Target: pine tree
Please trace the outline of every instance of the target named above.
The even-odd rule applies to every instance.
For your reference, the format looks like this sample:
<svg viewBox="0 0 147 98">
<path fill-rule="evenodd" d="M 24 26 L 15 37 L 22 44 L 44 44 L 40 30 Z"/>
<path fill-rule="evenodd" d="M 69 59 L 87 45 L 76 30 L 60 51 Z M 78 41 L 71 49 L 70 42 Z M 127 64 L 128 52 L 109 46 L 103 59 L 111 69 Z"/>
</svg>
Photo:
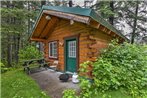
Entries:
<svg viewBox="0 0 147 98">
<path fill-rule="evenodd" d="M 1 3 L 2 5 L 0 11 L 1 9 L 1 31 L 2 39 L 1 37 L 2 47 L 2 62 L 6 62 L 5 64 L 9 66 L 9 67 L 13 66 L 11 62 L 18 63 L 19 58 L 18 55 L 19 49 L 25 45 L 27 43 L 28 43 L 27 26 L 28 25 L 26 21 L 28 20 L 28 18 L 32 19 L 32 20 L 36 19 L 33 17 L 37 15 L 35 15 L 35 10 L 33 10 L 34 6 L 31 6 L 31 10 L 29 11 L 27 11 L 27 6 L 26 8 L 27 2 L 25 1 L 11 1 L 13 2 L 7 1 L 2 1 Z"/>
<path fill-rule="evenodd" d="M 127 2 L 122 2 L 123 5 L 121 9 L 121 15 L 123 20 L 126 21 L 126 22 L 130 28 L 131 30 L 129 34 L 128 32 L 128 36 L 130 36 L 131 41 L 132 45 L 134 42 L 139 42 L 143 37 L 147 36 L 147 26 L 144 25 L 147 25 L 147 8 L 146 10 L 147 3 L 144 1 L 125 1 Z"/>
<path fill-rule="evenodd" d="M 111 24 L 130 39 L 131 43 L 138 42 L 142 41 L 143 39 L 144 41 L 147 36 L 147 10 L 146 5 L 147 7 L 147 2 L 145 1 L 111 1 L 101 1 L 97 0 L 96 4 L 94 4 L 91 8 L 95 9 L 98 13 L 99 14 L 107 21 Z M 128 28 L 130 29 L 125 29 Z"/>
</svg>

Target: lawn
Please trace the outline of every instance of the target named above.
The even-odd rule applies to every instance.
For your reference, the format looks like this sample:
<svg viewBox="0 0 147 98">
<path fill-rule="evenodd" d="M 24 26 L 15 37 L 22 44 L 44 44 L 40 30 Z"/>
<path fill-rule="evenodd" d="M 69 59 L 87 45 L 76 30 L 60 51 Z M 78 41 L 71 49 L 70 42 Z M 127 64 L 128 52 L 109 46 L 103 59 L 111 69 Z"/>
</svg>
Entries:
<svg viewBox="0 0 147 98">
<path fill-rule="evenodd" d="M 1 98 L 51 98 L 44 93 L 46 92 L 41 91 L 41 90 L 34 80 L 33 80 L 21 70 L 12 70 L 14 71 L 10 71 L 2 74 L 1 77 Z"/>
</svg>

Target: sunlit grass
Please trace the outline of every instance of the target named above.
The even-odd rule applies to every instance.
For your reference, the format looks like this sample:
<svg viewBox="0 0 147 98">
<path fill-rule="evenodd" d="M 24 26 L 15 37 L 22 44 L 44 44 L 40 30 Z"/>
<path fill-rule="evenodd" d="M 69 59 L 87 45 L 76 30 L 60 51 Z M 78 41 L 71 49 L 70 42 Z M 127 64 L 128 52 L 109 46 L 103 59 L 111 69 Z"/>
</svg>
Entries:
<svg viewBox="0 0 147 98">
<path fill-rule="evenodd" d="M 21 70 L 12 70 L 14 71 L 10 71 L 5 73 L 1 75 L 1 98 L 51 98 L 44 93 L 46 92 L 41 91 L 41 90 L 37 84 L 36 84 L 34 80 L 33 80 Z"/>
</svg>

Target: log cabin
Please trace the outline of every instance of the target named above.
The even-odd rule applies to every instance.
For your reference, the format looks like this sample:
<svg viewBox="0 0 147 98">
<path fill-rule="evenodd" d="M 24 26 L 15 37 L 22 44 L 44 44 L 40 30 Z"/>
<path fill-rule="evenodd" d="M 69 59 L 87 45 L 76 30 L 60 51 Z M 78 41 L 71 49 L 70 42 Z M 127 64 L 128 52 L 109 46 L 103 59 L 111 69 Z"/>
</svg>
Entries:
<svg viewBox="0 0 147 98">
<path fill-rule="evenodd" d="M 101 49 L 106 48 L 109 42 L 113 39 L 117 38 L 121 42 L 127 41 L 127 38 L 111 25 L 107 22 L 92 9 L 75 7 L 71 7 L 51 6 L 43 6 L 36 22 L 34 26 L 30 37 L 29 40 L 32 41 L 42 42 L 44 45 L 44 58 L 45 58 L 47 62 L 53 62 L 58 59 L 59 65 L 57 69 L 64 72 L 78 72 L 79 64 L 80 64 L 86 61 L 95 61 L 98 56 L 99 56 L 100 52 Z"/>
</svg>

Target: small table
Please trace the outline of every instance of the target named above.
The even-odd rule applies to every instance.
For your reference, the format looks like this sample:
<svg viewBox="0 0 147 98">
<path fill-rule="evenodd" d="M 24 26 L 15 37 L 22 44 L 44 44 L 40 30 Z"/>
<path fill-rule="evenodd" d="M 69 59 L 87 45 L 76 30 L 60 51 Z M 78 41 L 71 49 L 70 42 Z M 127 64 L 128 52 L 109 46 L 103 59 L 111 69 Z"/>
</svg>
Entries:
<svg viewBox="0 0 147 98">
<path fill-rule="evenodd" d="M 41 58 L 42 59 L 36 59 L 26 60 L 22 61 L 24 62 L 23 67 L 24 67 L 24 71 L 29 74 L 31 73 L 30 70 L 30 66 L 28 66 L 34 62 L 37 62 L 39 65 L 39 69 L 41 67 L 45 67 L 43 68 L 47 69 L 49 62 L 47 63 L 46 64 L 45 59 Z"/>
</svg>

